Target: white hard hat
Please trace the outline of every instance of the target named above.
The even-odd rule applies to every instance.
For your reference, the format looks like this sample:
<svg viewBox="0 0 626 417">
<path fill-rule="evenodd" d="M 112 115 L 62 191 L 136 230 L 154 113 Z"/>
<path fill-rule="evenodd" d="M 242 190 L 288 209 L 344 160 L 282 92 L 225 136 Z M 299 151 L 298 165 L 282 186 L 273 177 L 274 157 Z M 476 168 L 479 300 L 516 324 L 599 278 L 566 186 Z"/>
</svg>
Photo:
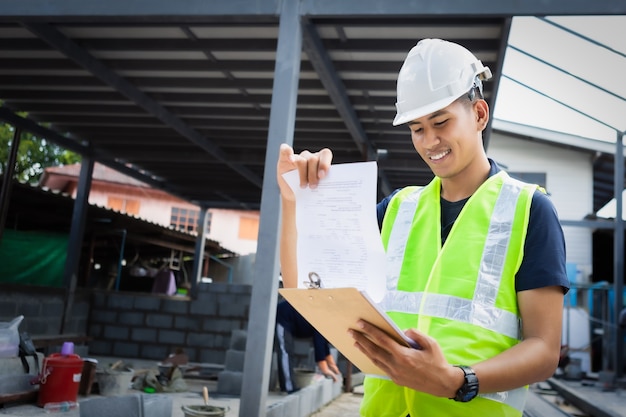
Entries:
<svg viewBox="0 0 626 417">
<path fill-rule="evenodd" d="M 397 83 L 397 114 L 393 122 L 394 126 L 403 124 L 444 108 L 471 89 L 478 78 L 478 82 L 490 79 L 492 75 L 490 70 L 468 50 L 458 44 L 438 39 L 422 39 L 409 52 L 399 72 Z"/>
</svg>

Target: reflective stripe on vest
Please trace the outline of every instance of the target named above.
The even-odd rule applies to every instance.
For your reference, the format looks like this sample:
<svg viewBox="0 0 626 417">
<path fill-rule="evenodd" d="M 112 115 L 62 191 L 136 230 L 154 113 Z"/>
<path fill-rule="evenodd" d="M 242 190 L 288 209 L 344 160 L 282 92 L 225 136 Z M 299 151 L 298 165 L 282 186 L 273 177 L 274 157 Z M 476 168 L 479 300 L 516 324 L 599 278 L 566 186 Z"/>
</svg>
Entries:
<svg viewBox="0 0 626 417">
<path fill-rule="evenodd" d="M 387 247 L 387 293 L 380 305 L 386 311 L 393 311 L 412 314 L 422 314 L 459 321 L 470 324 L 475 324 L 516 339 L 520 339 L 520 325 L 518 317 L 513 313 L 497 308 L 495 304 L 509 241 L 518 196 L 525 184 L 510 177 L 504 183 L 495 205 L 484 250 L 473 300 L 438 294 L 428 294 L 428 300 L 422 307 L 421 303 L 423 294 L 407 292 L 397 290 L 398 280 L 402 266 L 402 261 L 413 218 L 422 189 L 421 187 L 403 200 L 398 211 Z"/>
<path fill-rule="evenodd" d="M 483 251 L 472 300 L 444 294 L 430 293 L 425 297 L 423 292 L 410 292 L 398 290 L 398 283 L 412 223 L 423 188 L 419 188 L 407 195 L 400 204 L 389 238 L 387 248 L 387 292 L 380 304 L 385 311 L 436 317 L 479 326 L 517 340 L 521 338 L 520 321 L 516 314 L 497 307 L 496 300 L 505 263 L 519 195 L 526 184 L 511 178 L 502 173 L 505 178 L 494 205 L 487 232 L 486 246 Z M 480 394 L 481 397 L 503 403 L 518 410 L 523 410 L 528 388 L 519 388 L 511 391 L 485 394 Z"/>
</svg>

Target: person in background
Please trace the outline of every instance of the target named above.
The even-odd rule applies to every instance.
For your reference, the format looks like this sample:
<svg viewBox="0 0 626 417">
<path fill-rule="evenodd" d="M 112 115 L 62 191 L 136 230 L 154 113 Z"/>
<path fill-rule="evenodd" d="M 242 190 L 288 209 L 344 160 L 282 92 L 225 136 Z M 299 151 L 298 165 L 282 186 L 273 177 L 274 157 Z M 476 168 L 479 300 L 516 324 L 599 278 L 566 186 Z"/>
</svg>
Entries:
<svg viewBox="0 0 626 417">
<path fill-rule="evenodd" d="M 556 211 L 549 197 L 540 187 L 513 179 L 486 155 L 481 134 L 489 122 L 489 107 L 483 96 L 483 82 L 491 78 L 491 71 L 467 49 L 457 44 L 439 39 L 422 39 L 408 54 L 398 75 L 395 125 L 406 125 L 414 147 L 435 176 L 427 186 L 409 186 L 396 191 L 377 205 L 383 243 L 387 253 L 387 293 L 380 306 L 420 349 L 402 347 L 379 329 L 364 321 L 355 324 L 359 331 L 351 331 L 356 346 L 390 377 L 366 376 L 360 412 L 362 416 L 410 417 L 431 416 L 463 417 L 470 416 L 522 417 L 529 384 L 546 379 L 555 372 L 560 355 L 563 299 L 569 284 L 566 273 L 564 236 Z M 295 196 L 281 175 L 292 170 L 299 170 L 301 186 L 315 188 L 329 172 L 333 155 L 330 149 L 296 153 L 284 143 L 280 150 L 277 173 L 282 205 L 280 260 L 285 287 L 296 287 L 297 279 Z"/>
<path fill-rule="evenodd" d="M 303 387 L 298 387 L 295 379 L 293 343 L 293 338 L 301 338 L 312 339 L 313 343 L 315 360 L 320 372 L 327 377 L 337 381 L 340 374 L 333 356 L 330 351 L 330 347 L 327 341 L 320 333 L 316 331 L 308 321 L 302 316 L 286 301 L 282 300 L 277 304 L 276 327 L 275 335 L 278 366 L 278 377 L 281 390 L 285 392 L 290 393 L 297 391 Z"/>
</svg>

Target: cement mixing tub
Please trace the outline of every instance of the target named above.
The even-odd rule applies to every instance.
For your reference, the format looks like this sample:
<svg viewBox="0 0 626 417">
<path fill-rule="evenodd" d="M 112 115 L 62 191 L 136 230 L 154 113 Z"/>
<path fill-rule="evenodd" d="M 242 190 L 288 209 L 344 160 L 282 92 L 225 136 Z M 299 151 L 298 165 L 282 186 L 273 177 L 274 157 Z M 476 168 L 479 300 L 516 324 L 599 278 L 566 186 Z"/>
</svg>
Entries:
<svg viewBox="0 0 626 417">
<path fill-rule="evenodd" d="M 185 417 L 223 417 L 229 409 L 228 407 L 221 407 L 209 405 L 191 405 L 189 406 L 183 406 L 181 407 Z"/>
</svg>

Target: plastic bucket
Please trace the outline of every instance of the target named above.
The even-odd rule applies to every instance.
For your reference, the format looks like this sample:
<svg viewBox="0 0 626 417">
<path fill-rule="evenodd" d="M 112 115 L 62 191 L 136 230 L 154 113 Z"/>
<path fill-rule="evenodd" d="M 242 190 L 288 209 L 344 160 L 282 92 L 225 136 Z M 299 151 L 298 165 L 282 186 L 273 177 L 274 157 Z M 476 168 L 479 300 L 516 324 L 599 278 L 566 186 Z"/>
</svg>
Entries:
<svg viewBox="0 0 626 417">
<path fill-rule="evenodd" d="M 116 371 L 112 370 L 100 371 L 96 371 L 96 380 L 98 384 L 99 393 L 104 396 L 108 396 L 125 395 L 130 387 L 134 374 L 134 370 L 130 369 Z"/>
<path fill-rule="evenodd" d="M 191 405 L 189 406 L 183 406 L 181 407 L 185 417 L 223 417 L 229 409 L 228 407 L 221 407 L 209 405 Z"/>
<path fill-rule="evenodd" d="M 9 323 L 0 322 L 0 358 L 17 356 L 19 352 L 19 345 L 20 339 L 18 329 L 19 325 L 25 317 L 21 315 L 8 322 Z"/>
<path fill-rule="evenodd" d="M 294 371 L 295 381 L 298 388 L 303 388 L 311 384 L 316 374 L 314 370 L 299 368 L 295 368 Z"/>
<path fill-rule="evenodd" d="M 83 360 L 76 354 L 63 355 L 59 353 L 54 353 L 44 359 L 39 382 L 40 385 L 37 404 L 42 408 L 46 403 L 63 402 L 76 402 L 83 366 Z"/>
</svg>

